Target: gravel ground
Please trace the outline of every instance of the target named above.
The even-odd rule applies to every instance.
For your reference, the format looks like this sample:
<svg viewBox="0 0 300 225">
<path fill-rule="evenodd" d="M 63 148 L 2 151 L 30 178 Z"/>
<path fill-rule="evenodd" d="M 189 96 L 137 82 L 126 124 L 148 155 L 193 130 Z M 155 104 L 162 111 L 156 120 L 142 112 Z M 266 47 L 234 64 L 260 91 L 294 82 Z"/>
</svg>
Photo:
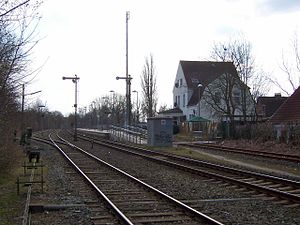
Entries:
<svg viewBox="0 0 300 225">
<path fill-rule="evenodd" d="M 102 147 L 94 147 L 92 151 L 99 156 L 99 157 L 141 179 L 157 188 L 162 190 L 174 197 L 181 200 L 196 200 L 198 209 L 219 221 L 226 224 L 300 224 L 299 208 L 288 208 L 280 204 L 275 204 L 274 201 L 267 200 L 263 197 L 258 197 L 250 193 L 237 191 L 238 187 L 234 187 L 223 183 L 208 180 L 200 177 L 196 178 L 188 173 L 178 171 L 167 166 L 156 164 L 152 162 L 136 156 L 130 156 Z M 89 144 L 81 145 L 87 149 L 92 146 Z"/>
<path fill-rule="evenodd" d="M 31 204 L 38 205 L 50 205 L 59 206 L 66 205 L 68 206 L 73 205 L 73 207 L 67 207 L 66 209 L 51 211 L 53 210 L 46 210 L 40 213 L 33 213 L 31 217 L 31 224 L 34 225 L 49 224 L 54 225 L 77 224 L 92 224 L 90 218 L 90 212 L 84 203 L 84 199 L 79 195 L 78 184 L 76 185 L 72 182 L 75 178 L 65 172 L 71 170 L 67 163 L 62 158 L 56 149 L 55 149 L 46 145 L 37 144 L 41 147 L 41 159 L 46 166 L 45 181 L 46 181 L 44 193 L 41 193 L 39 185 L 33 191 L 31 200 Z"/>
<path fill-rule="evenodd" d="M 253 193 L 237 191 L 238 187 L 231 186 L 224 183 L 193 176 L 188 173 L 180 172 L 167 166 L 157 164 L 135 156 L 130 156 L 101 147 L 94 145 L 93 151 L 101 158 L 125 170 L 131 174 L 143 180 L 151 185 L 164 191 L 176 198 L 182 200 L 188 200 L 188 204 L 209 215 L 221 222 L 225 224 L 300 224 L 300 217 L 299 208 L 288 208 L 280 204 L 275 204 L 274 201 L 264 200 L 264 197 L 254 195 Z M 78 186 L 71 182 L 70 174 L 66 174 L 68 167 L 60 158 L 58 153 L 54 149 L 46 146 L 42 153 L 42 158 L 48 168 L 48 172 L 46 178 L 47 186 L 45 194 L 37 194 L 32 201 L 47 204 L 84 204 L 84 200 L 79 191 Z M 47 223 L 40 223 L 36 222 L 35 224 L 91 224 L 89 217 L 91 212 L 85 207 L 81 207 L 55 212 L 46 212 L 32 215 L 41 216 Z M 82 144 L 86 149 L 90 149 L 91 144 Z M 58 219 L 59 215 L 63 215 L 63 221 Z"/>
</svg>

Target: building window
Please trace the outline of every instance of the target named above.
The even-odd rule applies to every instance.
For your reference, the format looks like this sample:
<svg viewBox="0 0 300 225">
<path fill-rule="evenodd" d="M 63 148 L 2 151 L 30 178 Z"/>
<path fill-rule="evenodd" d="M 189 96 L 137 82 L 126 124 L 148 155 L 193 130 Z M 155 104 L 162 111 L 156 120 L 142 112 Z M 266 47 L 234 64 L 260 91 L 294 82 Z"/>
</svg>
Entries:
<svg viewBox="0 0 300 225">
<path fill-rule="evenodd" d="M 180 107 L 180 94 L 178 97 L 178 102 L 177 102 L 179 109 Z"/>
<path fill-rule="evenodd" d="M 186 105 L 185 100 L 185 94 L 183 94 L 183 107 L 187 106 Z"/>
<path fill-rule="evenodd" d="M 182 86 L 183 85 L 182 80 L 181 78 L 179 81 L 179 86 Z"/>
<path fill-rule="evenodd" d="M 221 102 L 221 93 L 219 92 L 215 92 L 214 96 L 214 100 L 216 104 L 220 104 Z"/>
<path fill-rule="evenodd" d="M 233 93 L 233 99 L 235 104 L 240 105 L 241 104 L 240 100 L 241 96 L 240 97 L 240 92 L 237 91 Z"/>
</svg>

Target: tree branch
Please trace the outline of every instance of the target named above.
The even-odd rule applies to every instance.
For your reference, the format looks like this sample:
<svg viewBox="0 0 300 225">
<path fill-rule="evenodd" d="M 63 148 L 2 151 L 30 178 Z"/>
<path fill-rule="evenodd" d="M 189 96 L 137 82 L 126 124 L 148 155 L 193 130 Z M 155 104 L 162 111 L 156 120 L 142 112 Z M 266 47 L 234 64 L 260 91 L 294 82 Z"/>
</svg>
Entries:
<svg viewBox="0 0 300 225">
<path fill-rule="evenodd" d="M 28 3 L 30 0 L 26 0 L 25 2 L 19 4 L 5 12 L 6 13 L 0 14 L 0 17 L 2 17 L 6 15 L 20 7 Z"/>
</svg>

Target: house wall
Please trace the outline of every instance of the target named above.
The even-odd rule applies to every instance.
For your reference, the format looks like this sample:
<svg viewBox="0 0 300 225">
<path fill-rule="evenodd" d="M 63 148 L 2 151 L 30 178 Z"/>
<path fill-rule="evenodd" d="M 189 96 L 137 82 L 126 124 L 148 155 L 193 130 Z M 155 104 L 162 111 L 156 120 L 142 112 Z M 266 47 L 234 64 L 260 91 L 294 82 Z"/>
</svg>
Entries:
<svg viewBox="0 0 300 225">
<path fill-rule="evenodd" d="M 189 91 L 187 85 L 183 71 L 181 65 L 179 64 L 177 72 L 174 83 L 173 90 L 173 101 L 174 107 L 176 102 L 177 106 L 178 107 L 182 110 L 184 115 L 188 115 L 188 110 L 187 105 L 192 93 L 192 91 Z"/>
<path fill-rule="evenodd" d="M 179 64 L 177 72 L 174 83 L 173 92 L 173 103 L 177 103 L 177 107 L 178 107 L 182 110 L 184 115 L 185 115 L 187 120 L 194 116 L 199 116 L 199 108 L 198 104 L 191 106 L 187 106 L 188 103 L 192 95 L 194 90 L 190 88 L 188 88 L 182 68 L 180 64 Z M 202 98 L 200 102 L 200 116 L 207 119 L 214 121 L 220 121 L 222 117 L 222 114 L 219 114 L 209 106 L 206 101 Z M 254 113 L 255 111 L 254 107 L 255 105 L 250 92 L 248 88 L 246 91 L 246 99 L 248 107 L 247 106 L 248 111 L 247 114 L 250 115 Z M 221 80 L 217 79 L 208 85 L 211 87 L 220 87 L 219 82 Z M 235 115 L 242 115 L 242 109 L 241 104 L 236 108 Z M 242 97 L 241 90 L 236 86 L 233 91 L 240 93 L 240 102 L 242 102 Z M 221 107 L 225 109 L 225 101 L 221 102 Z M 206 90 L 209 87 L 205 87 Z M 205 89 L 204 92 L 205 94 Z"/>
<path fill-rule="evenodd" d="M 206 87 L 204 91 L 203 96 L 200 102 L 200 109 L 201 117 L 214 121 L 220 121 L 223 115 L 223 113 L 219 113 L 214 110 L 211 106 L 210 103 L 207 103 L 207 100 L 203 100 L 208 96 L 208 89 L 213 90 L 215 89 L 215 92 L 221 91 L 216 88 L 221 86 L 220 81 L 221 83 L 220 79 L 217 79 L 211 83 Z M 243 115 L 242 106 L 242 101 L 243 103 L 242 96 L 242 91 L 239 86 L 235 85 L 233 89 L 234 96 L 233 97 L 240 103 L 235 105 L 235 111 L 234 115 L 237 116 L 241 116 Z M 254 115 L 255 111 L 255 104 L 250 92 L 249 89 L 246 89 L 246 97 L 247 111 L 247 115 Z M 221 99 L 219 106 L 220 107 L 224 109 L 226 108 L 225 101 Z"/>
</svg>

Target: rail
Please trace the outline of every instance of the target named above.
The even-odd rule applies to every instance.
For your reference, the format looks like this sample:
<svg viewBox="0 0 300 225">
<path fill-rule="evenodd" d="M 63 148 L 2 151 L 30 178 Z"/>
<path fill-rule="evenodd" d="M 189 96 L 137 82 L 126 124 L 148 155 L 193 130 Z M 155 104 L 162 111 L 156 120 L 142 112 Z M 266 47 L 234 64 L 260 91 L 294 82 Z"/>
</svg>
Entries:
<svg viewBox="0 0 300 225">
<path fill-rule="evenodd" d="M 133 223 L 116 207 L 114 203 L 109 200 L 108 198 L 95 184 L 71 159 L 63 150 L 59 147 L 51 136 L 51 134 L 50 133 L 49 138 L 54 146 L 58 149 L 63 156 L 74 168 L 94 189 L 97 193 L 97 194 L 101 196 L 109 206 L 124 224 L 133 225 Z M 70 146 L 75 148 L 76 146 L 72 144 L 69 143 Z"/>
<path fill-rule="evenodd" d="M 279 183 L 284 183 L 287 185 L 295 186 L 298 190 L 300 186 L 300 182 L 290 180 L 264 174 L 232 168 L 194 159 L 174 155 L 150 150 L 124 144 L 106 141 L 95 141 L 96 144 L 98 144 L 113 148 L 119 151 L 125 151 L 128 153 L 140 156 L 155 161 L 181 169 L 193 173 L 197 173 L 209 177 L 213 177 L 219 179 L 245 187 L 283 199 L 293 202 L 300 203 L 300 196 L 294 194 L 263 186 L 249 182 L 244 181 L 241 179 L 235 179 L 231 177 L 224 176 L 216 173 L 212 173 L 205 170 L 196 169 L 190 166 L 183 165 L 178 162 L 173 162 L 169 160 L 171 159 L 188 162 L 188 163 L 205 165 L 205 167 L 216 168 L 220 171 L 226 171 L 234 174 L 238 174 L 245 177 L 245 175 L 262 179 L 275 181 Z M 165 160 L 155 156 L 164 156 Z"/>
<path fill-rule="evenodd" d="M 181 202 L 174 198 L 149 185 L 142 181 L 119 169 L 113 166 L 91 154 L 87 152 L 73 144 L 60 137 L 59 136 L 60 140 L 64 141 L 71 147 L 78 150 L 83 153 L 103 164 L 104 164 L 114 170 L 117 171 L 127 177 L 152 191 L 171 202 L 179 206 L 183 209 L 189 213 L 194 215 L 195 216 L 200 218 L 210 224 L 216 224 L 220 225 L 221 223 L 198 211 Z M 75 166 L 76 170 L 80 171 L 80 170 L 74 163 L 74 168 Z M 95 184 L 91 181 L 88 182 L 92 182 L 93 186 L 98 189 Z M 87 179 L 88 177 L 84 175 Z M 104 195 L 100 190 L 99 191 Z M 67 156 L 65 153 L 63 154 Z M 119 208 L 118 211 L 120 211 Z"/>
<path fill-rule="evenodd" d="M 249 149 L 235 148 L 236 147 L 220 146 L 211 144 L 197 143 L 179 143 L 178 145 L 190 147 L 207 149 L 214 150 L 225 151 L 234 153 L 238 153 L 248 155 L 258 156 L 276 159 L 279 159 L 294 162 L 300 162 L 300 156 L 296 155 L 292 155 L 277 153 L 262 151 Z"/>
</svg>

